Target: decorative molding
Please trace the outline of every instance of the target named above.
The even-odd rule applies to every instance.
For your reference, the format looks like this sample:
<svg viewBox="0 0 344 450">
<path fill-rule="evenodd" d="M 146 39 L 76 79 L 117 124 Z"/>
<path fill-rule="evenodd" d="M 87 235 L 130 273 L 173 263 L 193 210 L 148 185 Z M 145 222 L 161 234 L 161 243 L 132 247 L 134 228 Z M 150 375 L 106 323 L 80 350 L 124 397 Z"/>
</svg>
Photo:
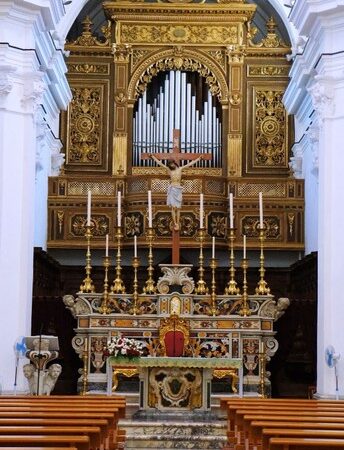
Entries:
<svg viewBox="0 0 344 450">
<path fill-rule="evenodd" d="M 335 80 L 332 78 L 334 77 L 316 75 L 314 78 L 315 82 L 308 88 L 308 92 L 309 92 L 312 98 L 312 102 L 315 109 L 321 125 L 324 120 L 328 118 L 332 118 L 335 112 L 335 95 L 334 84 Z"/>
<path fill-rule="evenodd" d="M 131 45 L 127 44 L 113 44 L 112 47 L 112 53 L 114 57 L 115 62 L 121 62 L 128 63 L 132 52 L 132 48 Z"/>
<path fill-rule="evenodd" d="M 24 108 L 32 113 L 35 113 L 40 105 L 43 101 L 43 97 L 46 89 L 46 85 L 43 80 L 44 74 L 43 72 L 37 72 L 33 74 L 32 73 L 24 74 L 24 88 L 23 93 L 22 104 Z"/>
<path fill-rule="evenodd" d="M 0 65 L 0 99 L 8 95 L 11 91 L 13 87 L 13 80 L 11 76 L 17 69 L 14 67 L 10 65 Z"/>
<path fill-rule="evenodd" d="M 308 140 L 310 144 L 311 148 L 312 158 L 312 172 L 316 177 L 318 176 L 319 164 L 319 142 L 320 128 L 317 122 L 318 121 L 316 121 L 312 123 L 307 132 Z"/>
</svg>

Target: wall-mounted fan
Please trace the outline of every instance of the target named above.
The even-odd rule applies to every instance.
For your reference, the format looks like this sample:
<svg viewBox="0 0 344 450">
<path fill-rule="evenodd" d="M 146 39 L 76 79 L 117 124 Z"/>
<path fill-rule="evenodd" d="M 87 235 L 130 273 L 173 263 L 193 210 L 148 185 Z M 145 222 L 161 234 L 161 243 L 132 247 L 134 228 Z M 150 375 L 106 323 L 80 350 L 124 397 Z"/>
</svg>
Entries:
<svg viewBox="0 0 344 450">
<path fill-rule="evenodd" d="M 329 345 L 325 350 L 325 361 L 329 368 L 334 368 L 335 372 L 336 392 L 336 400 L 340 399 L 339 398 L 338 378 L 337 369 L 337 363 L 340 358 L 340 354 L 335 353 L 335 348 L 331 345 Z"/>
<path fill-rule="evenodd" d="M 16 394 L 17 385 L 18 367 L 19 363 L 19 359 L 24 358 L 27 350 L 26 343 L 26 338 L 22 336 L 21 336 L 19 337 L 18 337 L 14 344 L 14 351 L 16 360 L 15 361 L 15 366 L 14 387 L 14 394 Z"/>
</svg>

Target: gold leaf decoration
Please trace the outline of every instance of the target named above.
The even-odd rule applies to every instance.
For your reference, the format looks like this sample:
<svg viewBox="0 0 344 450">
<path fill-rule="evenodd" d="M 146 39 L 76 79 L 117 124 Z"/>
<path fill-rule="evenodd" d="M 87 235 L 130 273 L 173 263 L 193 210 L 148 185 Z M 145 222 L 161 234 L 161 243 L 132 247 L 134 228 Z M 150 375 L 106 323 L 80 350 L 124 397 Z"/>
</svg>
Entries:
<svg viewBox="0 0 344 450">
<path fill-rule="evenodd" d="M 82 22 L 83 27 L 83 31 L 81 35 L 74 41 L 68 44 L 75 46 L 91 47 L 93 46 L 104 47 L 109 45 L 109 40 L 111 36 L 111 23 L 108 21 L 107 25 L 102 27 L 101 30 L 105 37 L 105 39 L 103 42 L 98 40 L 98 38 L 92 35 L 91 29 L 93 24 L 88 15 Z"/>
<path fill-rule="evenodd" d="M 102 237 L 106 236 L 109 232 L 109 218 L 104 215 L 92 215 L 91 222 L 91 232 L 93 237 Z M 71 219 L 71 231 L 74 236 L 80 237 L 84 237 L 86 232 L 86 227 L 87 219 L 86 215 L 74 215 Z"/>
<path fill-rule="evenodd" d="M 255 129 L 255 166 L 285 166 L 286 162 L 286 130 L 286 112 L 282 102 L 283 90 L 273 91 L 263 91 L 257 90 L 255 100 L 255 118 L 256 122 Z"/>
<path fill-rule="evenodd" d="M 70 120 L 70 127 L 67 158 L 69 163 L 87 163 L 100 164 L 101 128 L 101 110 L 102 92 L 101 87 L 93 87 L 91 88 L 72 88 L 73 98 L 69 108 Z"/>
<path fill-rule="evenodd" d="M 193 44 L 236 44 L 239 40 L 238 25 L 226 26 L 183 25 L 169 24 L 171 25 L 162 24 L 146 25 L 126 24 L 122 24 L 121 31 L 121 42 L 129 43 L 170 44 L 176 43 Z"/>
<path fill-rule="evenodd" d="M 245 216 L 242 220 L 242 234 L 244 234 L 249 238 L 253 238 L 257 239 L 259 236 L 259 216 Z M 264 219 L 264 226 L 266 230 L 266 239 L 276 239 L 280 237 L 281 230 L 280 227 L 280 221 L 278 217 L 274 216 L 265 216 Z"/>
</svg>

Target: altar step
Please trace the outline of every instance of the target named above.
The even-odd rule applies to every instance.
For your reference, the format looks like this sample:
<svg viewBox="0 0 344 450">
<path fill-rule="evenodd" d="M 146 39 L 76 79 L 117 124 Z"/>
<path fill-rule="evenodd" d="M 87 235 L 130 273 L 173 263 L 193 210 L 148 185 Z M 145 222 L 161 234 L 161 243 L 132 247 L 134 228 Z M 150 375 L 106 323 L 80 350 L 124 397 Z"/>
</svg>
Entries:
<svg viewBox="0 0 344 450">
<path fill-rule="evenodd" d="M 186 421 L 178 420 L 170 420 L 162 414 L 160 421 L 120 420 L 119 427 L 126 430 L 126 440 L 123 448 L 129 450 L 154 449 L 162 450 L 165 449 L 191 449 L 195 450 L 210 449 L 221 449 L 225 446 L 227 441 L 226 432 L 226 420 L 196 421 L 192 420 L 192 416 L 188 412 Z"/>
</svg>

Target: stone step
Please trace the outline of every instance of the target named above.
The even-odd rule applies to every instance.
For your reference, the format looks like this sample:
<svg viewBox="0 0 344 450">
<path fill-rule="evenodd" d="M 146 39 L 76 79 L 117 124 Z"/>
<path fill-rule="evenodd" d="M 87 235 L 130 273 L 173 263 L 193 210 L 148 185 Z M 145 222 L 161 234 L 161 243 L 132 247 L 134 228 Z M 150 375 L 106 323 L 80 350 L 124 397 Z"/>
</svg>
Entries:
<svg viewBox="0 0 344 450">
<path fill-rule="evenodd" d="M 147 449 L 151 448 L 158 449 L 166 449 L 170 448 L 181 449 L 222 449 L 227 444 L 227 440 L 226 436 L 200 436 L 164 435 L 157 434 L 145 435 L 139 435 L 139 434 L 134 437 L 127 437 L 124 448 L 133 450 L 138 449 Z"/>
</svg>

